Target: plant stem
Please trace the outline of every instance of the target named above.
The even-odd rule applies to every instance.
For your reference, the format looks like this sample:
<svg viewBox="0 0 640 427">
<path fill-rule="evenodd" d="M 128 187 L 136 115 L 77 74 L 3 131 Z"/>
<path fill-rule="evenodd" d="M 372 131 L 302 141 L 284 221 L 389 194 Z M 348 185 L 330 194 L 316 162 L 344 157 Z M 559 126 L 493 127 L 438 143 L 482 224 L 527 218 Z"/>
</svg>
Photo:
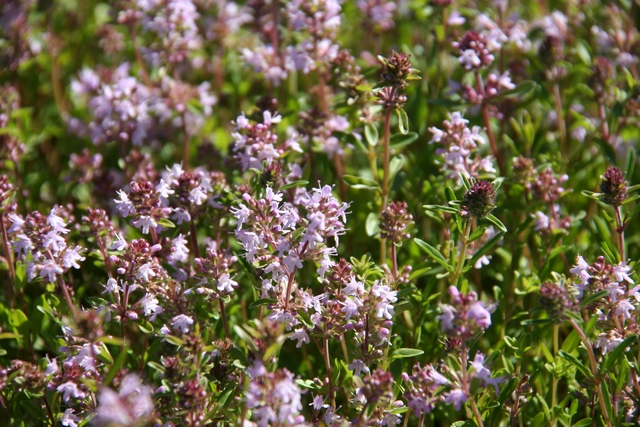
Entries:
<svg viewBox="0 0 640 427">
<path fill-rule="evenodd" d="M 457 267 L 452 278 L 452 285 L 457 286 L 458 280 L 462 274 L 462 271 L 465 263 L 466 257 L 466 253 L 468 245 L 468 238 L 471 228 L 472 222 L 466 219 L 465 229 L 463 235 L 461 236 L 462 242 L 462 246 L 461 251 L 458 257 Z"/>
<path fill-rule="evenodd" d="M 612 427 L 612 425 L 605 404 L 601 384 L 602 380 L 600 376 L 594 352 L 591 343 L 586 336 L 584 332 L 574 319 L 570 318 L 570 322 L 580 337 L 587 351 L 591 367 L 594 377 L 594 382 L 596 386 L 596 392 L 598 396 L 599 405 L 606 424 L 607 426 Z"/>
<path fill-rule="evenodd" d="M 189 170 L 190 156 L 190 137 L 187 129 L 186 122 L 186 113 L 184 113 L 182 119 L 183 135 L 184 133 L 183 140 L 183 159 L 182 159 L 185 170 Z"/>
<path fill-rule="evenodd" d="M 568 156 L 569 154 L 569 148 L 567 143 L 568 139 L 567 137 L 565 120 L 563 112 L 562 99 L 560 91 L 560 88 L 557 81 L 553 85 L 553 94 L 556 113 L 557 119 L 557 125 L 560 136 L 561 147 L 563 155 Z"/>
<path fill-rule="evenodd" d="M 335 401 L 335 396 L 333 390 L 332 374 L 331 367 L 329 349 L 329 341 L 327 336 L 325 334 L 324 339 L 324 349 L 323 353 L 327 375 L 328 377 L 329 396 L 331 403 L 332 408 L 336 408 Z"/>
<path fill-rule="evenodd" d="M 621 211 L 620 206 L 614 206 L 614 210 L 616 218 L 616 231 L 618 234 L 618 241 L 619 249 L 621 260 L 621 262 L 626 262 L 625 238 L 624 235 L 624 225 L 622 219 Z"/>
<path fill-rule="evenodd" d="M 469 381 L 467 368 L 468 358 L 468 352 L 467 347 L 464 341 L 461 346 L 461 358 L 462 380 L 462 385 L 465 391 L 469 397 L 469 402 L 473 413 L 477 423 L 479 427 L 484 427 L 481 415 L 476 404 L 475 400 L 470 391 L 469 386 Z"/>
<path fill-rule="evenodd" d="M 197 240 L 197 236 L 195 226 L 193 219 L 193 217 L 190 218 L 192 218 L 189 222 L 189 231 L 191 243 L 194 255 L 197 258 L 201 258 L 198 244 Z"/>
<path fill-rule="evenodd" d="M 68 305 L 74 319 L 76 323 L 80 320 L 78 314 L 77 309 L 73 303 L 70 295 L 66 285 L 63 278 L 59 275 L 58 282 L 64 297 Z"/>
<path fill-rule="evenodd" d="M 390 123 L 392 110 L 388 108 L 385 113 L 383 128 L 383 145 L 384 149 L 383 156 L 383 169 L 382 192 L 382 203 L 380 212 L 384 211 L 387 205 L 389 190 L 389 168 L 390 146 Z M 386 241 L 381 238 L 380 247 L 380 264 L 386 264 Z"/>
<path fill-rule="evenodd" d="M 486 103 L 483 101 L 481 106 L 484 123 L 489 140 L 492 152 L 498 164 L 498 170 L 499 175 L 503 175 L 506 172 L 504 162 L 502 155 L 498 150 L 496 141 L 491 126 L 489 112 Z M 484 99 L 485 95 L 484 84 L 482 78 L 478 72 L 475 73 L 477 87 Z"/>
<path fill-rule="evenodd" d="M 606 113 L 604 104 L 600 101 L 598 107 L 598 113 L 601 123 L 601 131 L 603 139 L 608 143 L 610 143 L 610 134 L 608 124 L 606 120 Z"/>
<path fill-rule="evenodd" d="M 285 301 L 285 310 L 287 310 L 289 305 L 289 302 L 291 295 L 293 284 L 293 282 L 297 268 L 294 268 L 292 272 L 289 273 Z M 303 255 L 306 251 L 308 246 L 308 242 L 305 242 L 301 249 L 301 250 L 298 256 L 301 260 Z"/>
<path fill-rule="evenodd" d="M 220 314 L 222 321 L 225 333 L 226 338 L 230 340 L 230 332 L 226 316 L 226 311 L 222 299 L 218 299 Z"/>
<path fill-rule="evenodd" d="M 392 277 L 394 282 L 397 281 L 398 277 L 397 256 L 397 249 L 395 244 L 391 242 L 390 247 L 391 252 L 392 270 Z"/>
<path fill-rule="evenodd" d="M 144 84 L 150 87 L 152 86 L 151 80 L 150 78 L 143 59 L 136 41 L 137 36 L 134 24 L 128 25 L 129 33 L 131 38 L 135 56 L 136 57 L 136 61 L 140 69 L 141 74 Z"/>
<path fill-rule="evenodd" d="M 553 345 L 554 357 L 556 357 L 558 353 L 559 345 L 559 325 L 554 323 L 553 328 Z M 553 409 L 557 404 L 557 390 L 558 378 L 553 374 L 551 393 L 551 405 Z M 556 417 L 552 410 L 552 415 L 550 423 L 551 427 L 556 427 Z"/>
<path fill-rule="evenodd" d="M 4 211 L 0 216 L 0 228 L 2 232 L 2 237 L 5 254 L 9 270 L 9 277 L 10 281 L 9 292 L 8 299 L 9 297 L 10 307 L 13 308 L 14 306 L 14 296 L 16 293 L 15 285 L 16 287 L 16 276 L 15 269 L 13 261 L 13 255 L 10 249 L 9 244 L 8 234 L 6 228 L 4 220 Z"/>
</svg>

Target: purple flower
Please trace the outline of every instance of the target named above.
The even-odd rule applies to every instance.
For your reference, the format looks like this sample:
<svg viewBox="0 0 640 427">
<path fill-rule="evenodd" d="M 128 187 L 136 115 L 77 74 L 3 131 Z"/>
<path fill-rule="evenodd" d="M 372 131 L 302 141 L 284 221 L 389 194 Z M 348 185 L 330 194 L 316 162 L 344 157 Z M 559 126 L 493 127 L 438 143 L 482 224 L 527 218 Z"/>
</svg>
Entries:
<svg viewBox="0 0 640 427">
<path fill-rule="evenodd" d="M 460 410 L 461 406 L 469 399 L 465 391 L 461 389 L 454 389 L 444 395 L 445 402 L 450 404 L 453 403 L 455 410 Z"/>
</svg>

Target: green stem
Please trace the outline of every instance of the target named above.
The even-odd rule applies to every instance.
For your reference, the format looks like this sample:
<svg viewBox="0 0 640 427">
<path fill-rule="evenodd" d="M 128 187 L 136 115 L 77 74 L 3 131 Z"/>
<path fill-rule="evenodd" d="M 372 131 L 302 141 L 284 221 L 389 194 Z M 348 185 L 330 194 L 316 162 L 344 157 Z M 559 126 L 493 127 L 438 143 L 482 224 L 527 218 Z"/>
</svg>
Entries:
<svg viewBox="0 0 640 427">
<path fill-rule="evenodd" d="M 551 393 L 551 405 L 553 409 L 557 404 L 557 392 L 558 378 L 553 374 Z M 559 325 L 554 324 L 553 329 L 553 345 L 554 357 L 556 357 L 558 353 L 559 345 Z M 550 423 L 551 427 L 556 427 L 556 417 L 554 412 L 552 410 L 552 417 Z"/>
<path fill-rule="evenodd" d="M 334 391 L 333 390 L 332 373 L 330 360 L 329 347 L 329 341 L 327 336 L 325 334 L 324 341 L 324 348 L 323 355 L 324 357 L 326 370 L 328 378 L 329 396 L 331 403 L 331 407 L 334 408 L 336 407 Z"/>
<path fill-rule="evenodd" d="M 618 241 L 619 249 L 621 260 L 621 262 L 626 262 L 626 254 L 625 243 L 624 230 L 624 226 L 622 218 L 620 206 L 614 206 L 614 208 L 616 219 L 616 231 L 618 235 Z"/>
<path fill-rule="evenodd" d="M 381 213 L 386 208 L 389 194 L 389 168 L 390 146 L 390 124 L 392 111 L 389 107 L 385 113 L 383 128 L 383 145 L 384 149 L 383 156 L 383 169 L 382 192 L 382 203 L 380 211 Z M 386 264 L 386 241 L 381 238 L 380 247 L 380 264 Z"/>
<path fill-rule="evenodd" d="M 4 220 L 4 211 L 0 216 L 0 228 L 2 232 L 2 237 L 4 249 L 9 270 L 9 277 L 10 281 L 9 288 L 9 296 L 10 307 L 13 308 L 14 306 L 14 296 L 16 293 L 16 276 L 14 264 L 13 259 L 13 255 L 9 245 L 9 239 Z"/>
<path fill-rule="evenodd" d="M 468 373 L 467 369 L 468 357 L 468 352 L 465 341 L 461 346 L 461 358 L 462 380 L 464 390 L 468 394 L 469 398 L 469 402 L 473 413 L 477 423 L 479 427 L 484 427 L 481 415 L 477 406 L 474 398 L 470 391 Z"/>
<path fill-rule="evenodd" d="M 482 113 L 485 126 L 489 141 L 492 152 L 498 164 L 499 172 L 498 170 L 499 175 L 504 175 L 506 171 L 502 154 L 498 150 L 496 141 L 491 126 L 489 112 L 487 105 L 483 99 L 482 106 Z M 482 78 L 478 72 L 475 73 L 477 87 L 479 92 L 484 98 L 485 94 L 484 84 Z"/>
<path fill-rule="evenodd" d="M 596 386 L 596 392 L 598 396 L 599 405 L 606 424 L 608 427 L 612 427 L 612 425 L 604 401 L 604 397 L 601 385 L 602 379 L 600 376 L 594 352 L 591 343 L 586 336 L 584 332 L 574 319 L 570 319 L 570 322 L 580 337 L 587 351 L 591 367 L 594 377 L 594 382 Z"/>
<path fill-rule="evenodd" d="M 462 271 L 465 263 L 466 257 L 466 253 L 468 245 L 468 239 L 471 228 L 472 222 L 468 220 L 466 220 L 464 233 L 461 238 L 462 240 L 462 247 L 458 259 L 457 267 L 452 278 L 452 285 L 457 286 L 458 280 L 462 274 Z"/>
</svg>

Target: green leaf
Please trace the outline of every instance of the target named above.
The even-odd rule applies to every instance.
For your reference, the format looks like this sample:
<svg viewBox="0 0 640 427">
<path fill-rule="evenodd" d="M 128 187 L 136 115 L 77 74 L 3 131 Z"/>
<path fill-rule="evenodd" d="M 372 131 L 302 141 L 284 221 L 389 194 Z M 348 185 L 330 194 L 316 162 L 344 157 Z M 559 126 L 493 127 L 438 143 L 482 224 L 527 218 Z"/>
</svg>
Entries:
<svg viewBox="0 0 640 427">
<path fill-rule="evenodd" d="M 160 218 L 157 222 L 158 222 L 158 224 L 166 228 L 174 228 L 176 227 L 174 223 L 168 219 L 164 218 Z"/>
<path fill-rule="evenodd" d="M 108 336 L 104 336 L 100 337 L 95 341 L 116 346 L 121 346 L 125 345 L 125 341 L 123 338 L 111 336 L 110 335 Z"/>
<path fill-rule="evenodd" d="M 583 299 L 580 304 L 581 308 L 584 308 L 596 301 L 609 295 L 609 291 L 607 290 L 603 290 L 593 293 L 589 294 L 586 298 Z"/>
<path fill-rule="evenodd" d="M 373 90 L 373 86 L 364 84 L 362 84 L 357 86 L 354 88 L 358 91 L 366 93 L 370 92 Z"/>
<path fill-rule="evenodd" d="M 638 340 L 638 335 L 631 335 L 624 340 L 619 344 L 616 347 L 605 359 L 602 365 L 602 373 L 606 374 L 608 371 L 627 350 L 631 346 Z"/>
<path fill-rule="evenodd" d="M 576 367 L 577 370 L 581 372 L 584 376 L 590 380 L 594 380 L 593 374 L 590 369 L 585 366 L 577 357 L 571 354 L 561 350 L 559 353 L 561 357 L 565 358 L 569 362 Z"/>
<path fill-rule="evenodd" d="M 145 334 L 150 334 L 154 332 L 154 327 L 151 323 L 144 319 L 141 319 L 140 323 L 138 324 L 138 328 Z"/>
<path fill-rule="evenodd" d="M 437 262 L 450 272 L 453 272 L 453 267 L 449 265 L 449 264 L 440 251 L 426 242 L 418 238 L 414 238 L 414 240 L 418 246 L 424 250 L 428 254 Z"/>
<path fill-rule="evenodd" d="M 123 348 L 118 355 L 113 364 L 106 375 L 104 380 L 104 384 L 110 385 L 113 380 L 121 369 L 125 362 L 127 357 L 127 351 Z"/>
<path fill-rule="evenodd" d="M 410 144 L 419 138 L 419 134 L 415 132 L 409 132 L 405 134 L 399 133 L 395 134 L 390 137 L 390 148 L 397 150 L 401 148 Z"/>
<path fill-rule="evenodd" d="M 259 299 L 250 304 L 249 307 L 251 309 L 267 305 L 276 304 L 277 300 L 269 298 L 262 298 L 264 299 Z"/>
<path fill-rule="evenodd" d="M 535 81 L 529 80 L 523 82 L 515 87 L 516 88 L 500 93 L 496 98 L 506 97 L 514 95 L 521 95 L 534 89 L 537 85 Z"/>
<path fill-rule="evenodd" d="M 314 381 L 309 379 L 300 379 L 300 378 L 295 380 L 295 382 L 299 387 L 307 389 L 315 390 L 319 390 L 323 389 Z"/>
<path fill-rule="evenodd" d="M 392 353 L 391 358 L 392 360 L 395 359 L 413 357 L 418 356 L 424 354 L 424 351 L 419 349 L 407 348 L 398 348 Z"/>
<path fill-rule="evenodd" d="M 482 226 L 480 226 L 476 228 L 473 233 L 470 234 L 468 241 L 471 242 L 479 238 L 483 235 L 487 228 L 488 227 Z"/>
<path fill-rule="evenodd" d="M 238 325 L 234 325 L 233 328 L 236 334 L 244 341 L 248 348 L 252 351 L 258 351 L 258 348 L 252 336 L 244 329 Z"/>
<path fill-rule="evenodd" d="M 574 329 L 565 339 L 562 345 L 562 350 L 566 352 L 571 353 L 577 349 L 581 341 L 580 338 L 579 334 Z"/>
<path fill-rule="evenodd" d="M 367 123 L 364 128 L 364 132 L 366 141 L 367 141 L 370 146 L 375 146 L 378 144 L 379 136 L 377 128 L 373 125 L 369 123 Z"/>
<path fill-rule="evenodd" d="M 440 98 L 430 98 L 426 100 L 428 104 L 447 107 L 457 107 L 464 104 L 462 100 L 455 100 Z"/>
<path fill-rule="evenodd" d="M 607 158 L 610 163 L 615 164 L 616 164 L 616 153 L 612 145 L 605 140 L 601 138 L 596 138 L 595 141 L 598 146 L 599 146 L 603 153 Z"/>
<path fill-rule="evenodd" d="M 379 190 L 380 188 L 378 184 L 375 180 L 368 178 L 360 177 L 352 175 L 343 175 L 342 178 L 346 184 L 355 189 L 372 189 Z"/>
<path fill-rule="evenodd" d="M 633 173 L 635 169 L 636 165 L 636 150 L 632 149 L 628 151 L 630 152 L 627 156 L 627 179 L 632 179 L 633 177 Z"/>
<path fill-rule="evenodd" d="M 502 405 L 511 395 L 516 388 L 519 383 L 520 379 L 521 378 L 512 378 L 502 389 L 499 394 L 497 398 L 498 402 Z"/>
<path fill-rule="evenodd" d="M 572 427 L 585 427 L 593 425 L 592 418 L 585 418 L 573 424 L 572 423 Z"/>
<path fill-rule="evenodd" d="M 458 209 L 453 207 L 437 205 L 425 205 L 422 207 L 429 211 L 437 212 L 441 212 L 451 214 L 456 214 L 458 213 Z"/>
<path fill-rule="evenodd" d="M 284 185 L 279 188 L 279 190 L 285 190 L 296 187 L 302 187 L 308 184 L 308 180 L 298 180 L 291 182 Z"/>
<path fill-rule="evenodd" d="M 481 257 L 489 252 L 500 240 L 504 234 L 503 232 L 499 232 L 499 233 L 495 235 L 490 239 L 480 248 L 473 254 L 472 258 L 468 261 L 468 265 L 473 266 Z"/>
<path fill-rule="evenodd" d="M 164 340 L 178 347 L 180 347 L 184 345 L 184 342 L 179 338 L 172 335 L 165 335 L 164 338 Z"/>
<path fill-rule="evenodd" d="M 409 121 L 408 116 L 405 110 L 401 108 L 398 108 L 395 110 L 398 116 L 398 122 L 399 130 L 401 134 L 406 135 L 409 131 Z"/>
<path fill-rule="evenodd" d="M 370 212 L 367 216 L 365 223 L 365 230 L 368 236 L 372 237 L 379 233 L 380 231 L 378 219 L 378 215 L 374 212 Z"/>
<path fill-rule="evenodd" d="M 501 221 L 493 215 L 491 214 L 490 214 L 486 216 L 486 219 L 492 223 L 500 230 L 504 233 L 508 231 L 507 229 Z"/>
<path fill-rule="evenodd" d="M 457 199 L 455 193 L 451 187 L 447 186 L 445 189 L 445 197 L 446 197 L 448 202 L 456 201 Z"/>
<path fill-rule="evenodd" d="M 389 183 L 390 185 L 393 181 L 396 175 L 403 167 L 405 163 L 405 158 L 403 155 L 399 155 L 392 158 L 389 165 Z"/>
</svg>

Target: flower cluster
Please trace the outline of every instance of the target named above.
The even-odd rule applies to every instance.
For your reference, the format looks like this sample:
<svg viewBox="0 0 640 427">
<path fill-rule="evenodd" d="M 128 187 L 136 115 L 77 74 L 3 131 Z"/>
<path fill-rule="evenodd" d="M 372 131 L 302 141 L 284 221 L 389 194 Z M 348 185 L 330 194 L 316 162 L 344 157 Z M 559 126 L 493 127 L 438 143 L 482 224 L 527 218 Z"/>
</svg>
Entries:
<svg viewBox="0 0 640 427">
<path fill-rule="evenodd" d="M 476 293 L 472 291 L 465 295 L 461 293 L 456 287 L 452 286 L 448 289 L 451 297 L 451 304 L 441 304 L 441 308 L 442 314 L 437 317 L 441 322 L 441 329 L 445 332 L 452 338 L 457 338 L 463 341 L 469 340 L 485 330 L 491 325 L 491 316 L 488 308 L 483 302 L 478 300 Z"/>
<path fill-rule="evenodd" d="M 435 127 L 430 127 L 429 130 L 433 136 L 429 143 L 440 143 L 444 147 L 436 149 L 436 154 L 444 156 L 444 162 L 441 170 L 447 173 L 449 178 L 458 180 L 461 184 L 461 180 L 458 174 L 462 173 L 466 178 L 475 177 L 482 173 L 495 173 L 496 171 L 492 163 L 491 156 L 480 157 L 476 151 L 479 145 L 485 145 L 485 138 L 480 134 L 480 127 L 474 126 L 470 129 L 468 126 L 469 121 L 463 118 L 461 112 L 455 112 L 450 114 L 448 120 L 443 121 L 443 130 Z M 471 154 L 475 154 L 474 158 Z"/>
<path fill-rule="evenodd" d="M 243 171 L 252 168 L 261 170 L 264 162 L 267 165 L 285 156 L 290 151 L 302 151 L 295 135 L 283 142 L 278 143 L 278 137 L 273 128 L 281 121 L 281 116 L 268 110 L 262 111 L 262 122 L 252 123 L 243 114 L 238 117 L 235 122 L 235 130 L 233 134 L 234 141 L 233 151 Z"/>
<path fill-rule="evenodd" d="M 635 286 L 634 280 L 630 277 L 631 267 L 624 262 L 614 265 L 607 263 L 603 257 L 598 257 L 594 263 L 588 264 L 582 256 L 578 256 L 576 265 L 570 271 L 576 278 L 576 287 L 578 300 L 582 300 L 588 296 L 601 291 L 606 291 L 605 295 L 591 304 L 589 308 L 598 314 L 598 319 L 603 329 L 594 345 L 605 353 L 613 350 L 630 334 L 637 333 L 638 329 L 635 312 L 636 312 L 640 301 L 640 286 Z"/>
<path fill-rule="evenodd" d="M 268 372 L 261 360 L 256 360 L 248 371 L 251 378 L 246 395 L 247 407 L 252 410 L 252 418 L 255 419 L 258 427 L 266 427 L 272 425 L 290 425 L 305 426 L 304 418 L 300 413 L 302 409 L 301 392 L 294 380 L 294 375 L 286 369 L 278 370 L 274 372 Z"/>
<path fill-rule="evenodd" d="M 475 382 L 474 387 L 494 387 L 497 396 L 499 392 L 498 385 L 504 381 L 504 377 L 493 377 L 491 371 L 486 365 L 484 354 L 477 352 L 473 360 L 468 361 L 461 373 L 444 364 L 436 366 L 426 364 L 423 368 L 420 364 L 414 365 L 411 375 L 405 373 L 401 374 L 407 386 L 404 397 L 408 401 L 407 405 L 418 417 L 431 412 L 437 406 L 442 403 L 453 404 L 455 410 L 460 410 L 475 390 L 472 389 L 472 381 Z M 466 364 L 466 360 L 461 362 Z"/>
<path fill-rule="evenodd" d="M 16 213 L 10 213 L 7 217 L 12 224 L 7 231 L 13 238 L 12 244 L 17 258 L 23 260 L 26 265 L 27 280 L 32 282 L 37 276 L 50 283 L 56 283 L 66 271 L 72 268 L 77 269 L 81 268 L 79 262 L 86 260 L 83 254 L 85 249 L 78 245 L 68 244 L 67 236 L 71 230 L 66 226 L 74 219 L 64 207 L 55 206 L 47 216 L 35 211 L 23 218 L 22 216 Z"/>
</svg>

